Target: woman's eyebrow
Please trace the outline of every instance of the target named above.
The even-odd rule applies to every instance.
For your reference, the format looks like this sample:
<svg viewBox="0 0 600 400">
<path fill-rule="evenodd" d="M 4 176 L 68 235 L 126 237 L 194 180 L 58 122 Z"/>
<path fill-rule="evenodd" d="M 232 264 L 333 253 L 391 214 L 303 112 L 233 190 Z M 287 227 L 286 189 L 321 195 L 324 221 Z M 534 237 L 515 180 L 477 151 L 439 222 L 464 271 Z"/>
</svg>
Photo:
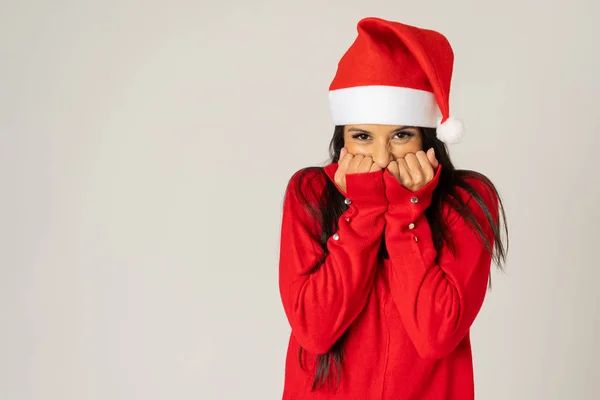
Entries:
<svg viewBox="0 0 600 400">
<path fill-rule="evenodd" d="M 349 127 L 348 132 L 352 132 L 369 133 L 369 134 L 372 133 L 368 131 L 363 129 L 355 128 L 350 128 Z"/>
<path fill-rule="evenodd" d="M 398 132 L 408 129 L 419 129 L 415 126 L 403 126 L 403 127 L 395 129 L 393 132 L 395 133 Z"/>
<path fill-rule="evenodd" d="M 409 129 L 418 129 L 418 127 L 414 126 L 403 126 L 401 127 L 396 129 L 391 132 L 392 133 L 396 133 Z M 353 127 L 354 128 L 350 128 L 346 131 L 350 132 L 354 132 L 371 134 L 371 132 L 367 130 Z"/>
</svg>

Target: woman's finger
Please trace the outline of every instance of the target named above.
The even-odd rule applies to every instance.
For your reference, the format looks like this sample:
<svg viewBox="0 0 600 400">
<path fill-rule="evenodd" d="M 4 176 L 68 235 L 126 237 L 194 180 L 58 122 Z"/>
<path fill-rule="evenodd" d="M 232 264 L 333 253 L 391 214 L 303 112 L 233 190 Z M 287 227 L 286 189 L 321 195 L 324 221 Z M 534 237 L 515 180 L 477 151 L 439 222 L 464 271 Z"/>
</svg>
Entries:
<svg viewBox="0 0 600 400">
<path fill-rule="evenodd" d="M 439 162 L 436 157 L 434 148 L 432 146 L 427 152 L 427 156 L 430 163 L 433 167 L 435 171 L 439 165 Z"/>
<path fill-rule="evenodd" d="M 400 183 L 399 167 L 396 161 L 392 161 L 388 164 L 387 168 L 392 176 L 396 178 L 396 180 Z"/>
<path fill-rule="evenodd" d="M 424 174 L 424 182 L 426 183 L 432 180 L 435 174 L 434 169 L 429 159 L 427 154 L 423 151 L 416 152 L 416 156 L 419 162 L 421 168 Z"/>
<path fill-rule="evenodd" d="M 369 172 L 373 163 L 373 161 L 372 157 L 368 156 L 370 157 L 365 157 L 361 162 L 358 169 L 360 173 L 361 172 L 365 172 L 363 173 Z"/>
<path fill-rule="evenodd" d="M 411 181 L 413 185 L 419 185 L 423 183 L 425 178 L 425 174 L 421 167 L 420 163 L 417 157 L 414 153 L 409 153 L 404 156 L 404 160 L 405 160 L 411 177 Z"/>
<path fill-rule="evenodd" d="M 345 152 L 345 148 L 341 149 L 343 150 L 345 154 L 341 157 L 338 163 L 338 171 L 341 173 L 345 174 L 350 164 L 353 159 L 353 155 L 346 151 Z"/>
<path fill-rule="evenodd" d="M 395 161 L 398 165 L 399 182 L 404 186 L 408 188 L 411 188 L 413 184 L 413 180 L 410 169 L 407 162 L 404 158 L 400 158 Z"/>
<path fill-rule="evenodd" d="M 369 172 L 375 172 L 381 170 L 381 168 L 377 163 L 373 162 L 371 165 Z"/>
<path fill-rule="evenodd" d="M 334 179 L 336 182 L 342 189 L 345 193 L 346 187 L 346 174 L 349 166 L 353 158 L 353 154 L 352 156 L 344 147 L 340 153 L 340 159 L 338 162 L 338 167 L 334 177 Z"/>
<path fill-rule="evenodd" d="M 348 169 L 346 170 L 346 174 L 358 173 L 359 171 L 359 166 L 363 160 L 365 156 L 358 154 L 354 155 L 351 161 L 348 166 Z"/>
</svg>

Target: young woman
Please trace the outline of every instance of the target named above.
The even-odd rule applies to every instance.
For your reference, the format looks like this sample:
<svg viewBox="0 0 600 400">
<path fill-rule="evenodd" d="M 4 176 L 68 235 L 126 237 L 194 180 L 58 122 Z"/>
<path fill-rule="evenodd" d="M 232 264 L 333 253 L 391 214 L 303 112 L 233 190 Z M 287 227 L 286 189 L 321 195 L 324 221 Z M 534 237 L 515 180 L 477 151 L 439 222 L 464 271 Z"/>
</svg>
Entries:
<svg viewBox="0 0 600 400">
<path fill-rule="evenodd" d="M 481 307 L 488 287 L 492 260 L 501 267 L 506 253 L 500 229 L 500 214 L 507 234 L 502 204 L 494 185 L 480 173 L 454 169 L 445 144 L 459 142 L 462 124 L 449 116 L 448 102 L 454 55 L 446 38 L 437 32 L 377 18 L 365 18 L 358 23 L 358 37 L 341 59 L 328 95 L 335 128 L 330 145 L 331 164 L 303 169 L 293 175 L 286 190 L 282 217 L 279 280 L 281 299 L 292 330 L 287 355 L 283 399 L 432 400 L 459 400 L 475 398 L 469 330 Z"/>
</svg>

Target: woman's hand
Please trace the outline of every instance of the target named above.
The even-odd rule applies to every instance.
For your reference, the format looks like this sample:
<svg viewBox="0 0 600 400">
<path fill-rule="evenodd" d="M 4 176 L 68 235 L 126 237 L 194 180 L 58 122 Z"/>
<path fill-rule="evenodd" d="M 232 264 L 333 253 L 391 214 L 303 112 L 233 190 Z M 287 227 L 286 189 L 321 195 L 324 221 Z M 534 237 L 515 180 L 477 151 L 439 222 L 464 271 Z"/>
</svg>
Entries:
<svg viewBox="0 0 600 400">
<path fill-rule="evenodd" d="M 434 149 L 430 148 L 427 152 L 419 151 L 416 153 L 408 153 L 403 157 L 389 163 L 387 168 L 392 175 L 396 178 L 401 185 L 412 191 L 417 191 L 429 183 L 435 177 L 435 171 L 439 165 L 439 161 L 436 159 Z"/>
<path fill-rule="evenodd" d="M 338 163 L 338 168 L 334 177 L 335 183 L 341 188 L 344 193 L 346 193 L 346 174 L 375 172 L 382 169 L 375 163 L 373 161 L 372 157 L 366 157 L 362 155 L 353 155 L 349 153 L 345 147 L 341 149 L 340 156 Z"/>
</svg>

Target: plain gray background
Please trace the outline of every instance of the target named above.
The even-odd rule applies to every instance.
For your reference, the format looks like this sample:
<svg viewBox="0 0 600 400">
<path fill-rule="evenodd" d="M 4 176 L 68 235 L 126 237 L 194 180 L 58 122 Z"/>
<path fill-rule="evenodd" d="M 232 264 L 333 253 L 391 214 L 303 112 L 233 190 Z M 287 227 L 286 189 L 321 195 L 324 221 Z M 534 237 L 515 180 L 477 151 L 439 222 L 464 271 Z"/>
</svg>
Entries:
<svg viewBox="0 0 600 400">
<path fill-rule="evenodd" d="M 507 207 L 511 240 L 507 274 L 494 273 L 494 286 L 472 331 L 477 399 L 489 400 L 562 399 L 592 400 L 600 398 L 598 287 L 600 264 L 597 257 L 600 192 L 596 157 L 600 139 L 598 27 L 599 5 L 593 0 L 421 1 L 177 1 L 2 1 L 0 12 L 0 399 L 20 400 L 195 399 L 280 399 L 289 329 L 279 298 L 277 272 L 281 204 L 287 180 L 299 168 L 324 162 L 333 128 L 328 115 L 327 91 L 340 57 L 356 37 L 356 22 L 366 16 L 377 16 L 442 31 L 457 53 L 451 100 L 451 114 L 466 121 L 467 135 L 450 149 L 456 166 L 484 172 L 497 184 Z"/>
</svg>

